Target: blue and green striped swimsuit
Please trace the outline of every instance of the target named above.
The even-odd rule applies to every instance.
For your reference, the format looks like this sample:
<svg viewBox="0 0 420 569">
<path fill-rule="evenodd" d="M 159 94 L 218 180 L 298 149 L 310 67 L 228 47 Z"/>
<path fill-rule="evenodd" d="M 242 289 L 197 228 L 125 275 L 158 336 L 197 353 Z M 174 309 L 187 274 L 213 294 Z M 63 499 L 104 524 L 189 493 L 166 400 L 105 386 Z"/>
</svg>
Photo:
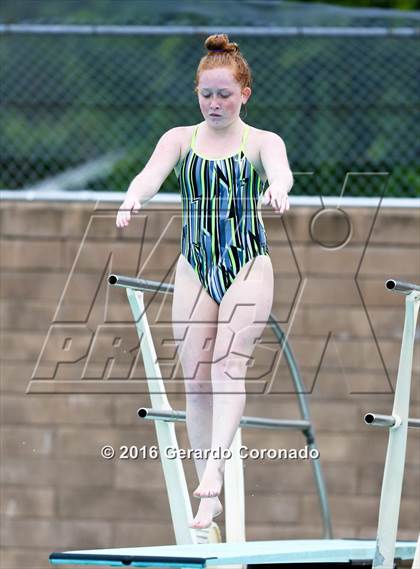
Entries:
<svg viewBox="0 0 420 569">
<path fill-rule="evenodd" d="M 235 155 L 220 159 L 208 159 L 196 153 L 195 146 L 198 124 L 194 131 L 190 149 L 175 169 L 180 188 L 182 203 L 182 221 L 181 252 L 196 273 L 199 280 L 210 296 L 219 304 L 241 268 L 250 260 L 259 255 L 269 255 L 265 229 L 258 207 L 265 185 L 251 163 L 243 153 L 249 131 L 249 125 L 245 127 L 239 152 Z"/>
</svg>

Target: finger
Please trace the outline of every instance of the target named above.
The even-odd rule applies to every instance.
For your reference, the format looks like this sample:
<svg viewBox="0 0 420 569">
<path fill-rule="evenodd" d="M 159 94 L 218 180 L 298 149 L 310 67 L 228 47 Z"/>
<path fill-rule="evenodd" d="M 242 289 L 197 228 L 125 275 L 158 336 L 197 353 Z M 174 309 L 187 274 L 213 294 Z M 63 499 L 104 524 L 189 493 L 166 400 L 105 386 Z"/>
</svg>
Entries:
<svg viewBox="0 0 420 569">
<path fill-rule="evenodd" d="M 286 197 L 284 195 L 281 197 L 280 208 L 280 212 L 282 215 L 285 211 L 286 207 Z"/>
<path fill-rule="evenodd" d="M 273 208 L 275 209 L 276 213 L 280 213 L 281 209 L 281 200 L 279 196 L 274 196 L 273 199 L 272 204 L 273 202 Z"/>
<path fill-rule="evenodd" d="M 286 195 L 282 195 L 281 204 L 281 212 L 282 214 L 286 212 L 288 208 L 288 196 Z"/>
<path fill-rule="evenodd" d="M 128 225 L 130 219 L 130 215 L 129 212 L 125 211 L 120 211 L 118 215 L 119 228 L 120 227 L 124 227 Z"/>
</svg>

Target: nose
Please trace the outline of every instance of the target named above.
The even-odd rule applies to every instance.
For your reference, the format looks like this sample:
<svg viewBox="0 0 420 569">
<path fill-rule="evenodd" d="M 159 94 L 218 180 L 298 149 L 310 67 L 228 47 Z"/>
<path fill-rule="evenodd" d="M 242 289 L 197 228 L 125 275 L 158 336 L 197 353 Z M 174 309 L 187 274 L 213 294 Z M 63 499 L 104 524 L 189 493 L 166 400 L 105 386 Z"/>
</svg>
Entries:
<svg viewBox="0 0 420 569">
<path fill-rule="evenodd" d="M 217 96 L 212 96 L 210 102 L 210 108 L 220 108 L 220 105 Z"/>
</svg>

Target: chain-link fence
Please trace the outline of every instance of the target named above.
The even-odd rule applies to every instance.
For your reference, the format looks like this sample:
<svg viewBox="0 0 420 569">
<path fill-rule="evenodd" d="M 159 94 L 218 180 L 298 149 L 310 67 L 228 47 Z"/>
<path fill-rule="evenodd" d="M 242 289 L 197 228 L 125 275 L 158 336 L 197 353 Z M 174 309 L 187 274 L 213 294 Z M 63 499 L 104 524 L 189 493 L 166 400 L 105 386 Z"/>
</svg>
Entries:
<svg viewBox="0 0 420 569">
<path fill-rule="evenodd" d="M 203 41 L 211 33 L 228 31 L 231 40 L 236 41 L 250 64 L 254 77 L 253 94 L 249 102 L 245 122 L 259 128 L 274 131 L 284 139 L 295 178 L 294 195 L 336 195 L 341 192 L 346 172 L 389 172 L 386 196 L 414 197 L 416 189 L 420 115 L 418 30 L 414 28 L 384 29 L 261 28 L 213 29 L 154 28 L 71 26 L 53 27 L 5 26 L 1 26 L 1 136 L 0 140 L 1 172 L 0 186 L 4 189 L 43 188 L 52 183 L 64 189 L 124 190 L 148 160 L 159 137 L 170 127 L 200 122 L 202 118 L 193 89 L 195 72 L 200 57 L 204 54 Z M 345 190 L 345 195 L 374 196 L 380 194 L 384 181 L 384 175 L 352 175 Z M 170 176 L 160 191 L 177 191 L 175 175 Z"/>
</svg>

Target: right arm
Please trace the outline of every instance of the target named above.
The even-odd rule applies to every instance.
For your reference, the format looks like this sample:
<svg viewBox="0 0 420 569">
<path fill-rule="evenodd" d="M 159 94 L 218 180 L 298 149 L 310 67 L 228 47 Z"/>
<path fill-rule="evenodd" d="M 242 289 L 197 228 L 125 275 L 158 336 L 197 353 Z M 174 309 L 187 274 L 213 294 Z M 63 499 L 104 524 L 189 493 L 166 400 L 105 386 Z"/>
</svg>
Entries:
<svg viewBox="0 0 420 569">
<path fill-rule="evenodd" d="M 117 227 L 123 227 L 127 226 L 131 218 L 131 211 L 135 212 L 139 210 L 142 204 L 152 198 L 158 191 L 163 183 L 177 163 L 180 158 L 181 148 L 181 135 L 184 127 L 175 127 L 164 133 L 158 142 L 152 155 L 142 171 L 134 178 L 130 184 L 125 198 L 118 212 L 116 223 Z"/>
</svg>

